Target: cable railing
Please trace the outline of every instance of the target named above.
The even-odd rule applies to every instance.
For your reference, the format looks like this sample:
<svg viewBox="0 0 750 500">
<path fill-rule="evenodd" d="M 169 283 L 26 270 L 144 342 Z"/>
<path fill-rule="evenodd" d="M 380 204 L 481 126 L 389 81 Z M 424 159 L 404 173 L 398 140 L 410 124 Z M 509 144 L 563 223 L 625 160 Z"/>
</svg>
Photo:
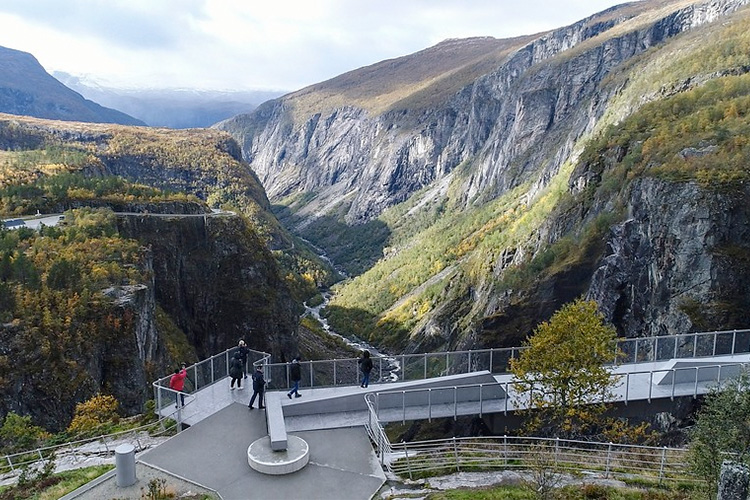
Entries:
<svg viewBox="0 0 750 500">
<path fill-rule="evenodd" d="M 53 459 L 58 463 L 64 460 L 69 460 L 76 463 L 94 456 L 107 456 L 114 455 L 116 447 L 120 444 L 125 443 L 132 444 L 138 452 L 148 448 L 144 443 L 146 439 L 160 436 L 172 432 L 176 426 L 175 415 L 173 414 L 153 422 L 130 429 L 114 433 L 66 442 L 61 444 L 42 447 L 10 454 L 0 455 L 0 479 L 16 475 L 22 470 Z"/>
<path fill-rule="evenodd" d="M 389 448 L 381 448 L 388 455 L 381 458 L 381 462 L 391 473 L 412 479 L 464 471 L 521 469 L 534 470 L 541 468 L 548 470 L 574 472 L 586 471 L 600 474 L 606 478 L 639 478 L 646 481 L 698 481 L 691 473 L 686 449 L 678 448 L 656 447 L 533 437 L 498 436 L 485 437 L 458 438 L 389 444 Z"/>
<path fill-rule="evenodd" d="M 452 375 L 486 370 L 494 374 L 501 374 L 510 372 L 510 361 L 520 355 L 524 347 L 499 348 L 373 357 L 373 367 L 370 383 L 420 380 L 447 375 Z M 750 329 L 681 334 L 665 336 L 619 339 L 618 346 L 621 355 L 612 360 L 612 365 L 649 363 L 674 359 L 696 358 L 750 353 Z M 358 357 L 328 360 L 300 361 L 302 376 L 300 387 L 310 388 L 358 385 L 361 375 L 358 369 Z M 274 390 L 287 389 L 291 384 L 289 363 L 268 363 L 266 367 L 267 379 L 271 379 L 267 389 Z"/>
</svg>

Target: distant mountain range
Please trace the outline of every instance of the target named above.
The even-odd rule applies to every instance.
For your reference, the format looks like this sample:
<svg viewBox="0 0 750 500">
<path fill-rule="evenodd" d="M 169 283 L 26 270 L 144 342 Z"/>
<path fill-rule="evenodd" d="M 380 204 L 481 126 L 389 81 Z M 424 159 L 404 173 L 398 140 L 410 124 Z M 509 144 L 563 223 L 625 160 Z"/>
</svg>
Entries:
<svg viewBox="0 0 750 500">
<path fill-rule="evenodd" d="M 55 78 L 87 98 L 109 107 L 121 110 L 141 120 L 151 126 L 179 129 L 207 127 L 238 114 L 250 112 L 263 102 L 281 96 L 284 91 L 222 91 L 183 89 L 121 89 L 104 86 L 80 77 L 61 72 L 53 72 Z"/>
<path fill-rule="evenodd" d="M 130 125 L 144 125 L 144 122 L 117 110 L 107 108 L 87 99 L 64 85 L 46 72 L 34 56 L 28 53 L 0 46 L 0 112 L 59 120 L 123 124 Z"/>
</svg>

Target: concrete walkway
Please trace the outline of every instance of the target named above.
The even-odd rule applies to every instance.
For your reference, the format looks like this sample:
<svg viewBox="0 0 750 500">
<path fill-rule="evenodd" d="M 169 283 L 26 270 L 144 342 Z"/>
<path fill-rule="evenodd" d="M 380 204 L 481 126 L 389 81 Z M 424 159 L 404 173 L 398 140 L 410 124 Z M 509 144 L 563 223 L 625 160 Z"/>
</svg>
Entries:
<svg viewBox="0 0 750 500">
<path fill-rule="evenodd" d="M 138 457 L 140 462 L 154 466 L 218 492 L 224 500 L 281 499 L 315 500 L 320 499 L 369 500 L 381 487 L 386 480 L 363 426 L 331 430 L 296 432 L 292 433 L 306 441 L 310 448 L 310 462 L 305 468 L 292 474 L 276 476 L 262 474 L 250 468 L 247 461 L 247 448 L 253 441 L 267 435 L 263 410 L 249 410 L 246 404 L 233 403 L 175 436 L 166 442 Z"/>
</svg>

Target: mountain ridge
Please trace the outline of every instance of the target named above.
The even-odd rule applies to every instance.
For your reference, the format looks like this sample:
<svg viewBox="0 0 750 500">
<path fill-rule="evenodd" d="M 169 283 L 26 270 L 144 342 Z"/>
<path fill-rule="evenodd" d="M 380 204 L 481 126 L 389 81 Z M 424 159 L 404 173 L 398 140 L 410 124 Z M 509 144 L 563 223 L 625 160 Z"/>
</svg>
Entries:
<svg viewBox="0 0 750 500">
<path fill-rule="evenodd" d="M 44 118 L 72 121 L 111 123 L 131 125 L 145 125 L 143 122 L 117 110 L 107 108 L 87 99 L 67 87 L 46 72 L 32 54 L 0 46 L 0 65 L 4 69 L 0 74 L 0 112 Z"/>
</svg>

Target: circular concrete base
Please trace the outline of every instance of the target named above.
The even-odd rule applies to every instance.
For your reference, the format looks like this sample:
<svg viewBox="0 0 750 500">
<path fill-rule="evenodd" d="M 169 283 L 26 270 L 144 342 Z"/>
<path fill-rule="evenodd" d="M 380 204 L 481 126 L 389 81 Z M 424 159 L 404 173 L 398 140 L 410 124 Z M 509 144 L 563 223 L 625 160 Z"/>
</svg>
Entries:
<svg viewBox="0 0 750 500">
<path fill-rule="evenodd" d="M 270 443 L 270 438 L 266 436 L 254 441 L 247 449 L 248 463 L 252 469 L 265 474 L 274 475 L 281 475 L 295 472 L 306 466 L 309 460 L 309 447 L 305 440 L 298 437 L 287 435 L 287 449 L 282 451 L 272 451 Z"/>
</svg>

